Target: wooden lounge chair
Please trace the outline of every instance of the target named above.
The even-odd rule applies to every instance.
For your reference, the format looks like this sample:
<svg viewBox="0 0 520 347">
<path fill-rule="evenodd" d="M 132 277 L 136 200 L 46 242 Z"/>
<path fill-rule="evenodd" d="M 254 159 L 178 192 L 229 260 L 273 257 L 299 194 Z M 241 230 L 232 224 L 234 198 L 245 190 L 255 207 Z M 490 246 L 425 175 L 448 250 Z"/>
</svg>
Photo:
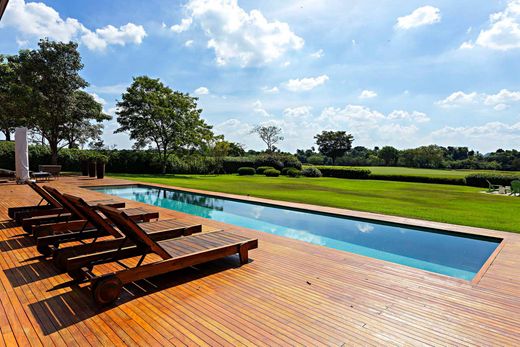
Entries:
<svg viewBox="0 0 520 347">
<path fill-rule="evenodd" d="M 488 188 L 488 192 L 492 192 L 497 191 L 503 186 L 501 185 L 497 185 L 493 184 L 488 180 L 485 181 L 487 182 L 489 186 Z"/>
<path fill-rule="evenodd" d="M 33 189 L 41 198 L 40 202 L 36 205 L 19 207 L 12 207 L 8 209 L 8 216 L 16 221 L 16 222 L 21 223 L 23 219 L 40 216 L 60 214 L 66 212 L 63 206 L 45 190 L 37 184 L 29 181 L 27 185 Z M 88 201 L 92 206 L 96 206 L 100 203 L 110 204 L 111 206 L 118 207 L 124 207 L 125 203 L 121 201 L 115 201 L 112 199 L 106 200 L 100 200 Z"/>
<path fill-rule="evenodd" d="M 83 230 L 83 229 L 92 227 L 89 223 L 85 214 L 75 203 L 68 200 L 57 189 L 47 186 L 43 187 L 67 210 L 70 215 L 70 218 L 63 220 L 54 221 L 54 220 L 47 221 L 48 217 L 35 217 L 28 220 L 24 220 L 22 223 L 23 226 L 28 223 L 32 223 L 31 230 L 35 238 L 37 238 L 48 235 L 67 233 Z M 148 221 L 159 218 L 159 213 L 156 211 L 151 211 L 145 208 L 132 208 L 130 209 L 126 209 L 127 214 L 133 219 L 137 221 Z M 86 203 L 89 206 L 95 209 L 100 205 L 105 205 L 105 201 L 100 204 L 93 205 Z M 112 207 L 119 207 L 108 204 Z"/>
<path fill-rule="evenodd" d="M 91 207 L 86 201 L 81 198 L 66 194 L 62 194 L 68 203 L 78 210 L 78 211 L 85 220 L 81 229 L 64 232 L 60 231 L 52 234 L 40 235 L 36 240 L 37 250 L 44 255 L 53 255 L 54 260 L 59 258 L 58 264 L 62 264 L 64 252 L 58 252 L 60 245 L 74 241 L 81 241 L 91 239 L 95 242 L 101 237 L 108 236 L 113 236 L 109 239 L 124 237 L 104 216 L 97 212 L 96 208 Z M 172 219 L 155 222 L 144 221 L 141 227 L 149 233 L 162 233 L 169 230 L 182 230 L 182 235 L 189 235 L 189 234 L 202 231 L 202 226 L 180 222 Z M 134 221 L 141 221 L 143 215 L 139 216 L 136 212 L 143 211 L 142 207 L 132 209 L 124 209 L 125 214 L 129 215 Z M 44 225 L 35 228 L 34 233 L 36 235 L 40 229 L 48 227 Z M 96 249 L 94 246 L 88 249 Z M 52 226 L 56 229 L 56 224 Z"/>
<path fill-rule="evenodd" d="M 49 214 L 40 215 L 22 219 L 20 223 L 25 231 L 30 234 L 33 233 L 33 228 L 39 225 L 52 223 L 65 222 L 71 223 L 67 226 L 72 229 L 75 222 L 76 226 L 80 228 L 82 218 L 78 215 L 77 210 L 68 204 L 67 204 L 61 193 L 55 188 L 45 185 L 42 190 L 44 192 L 57 202 L 63 208 L 60 212 Z M 124 207 L 126 203 L 110 199 L 104 200 L 89 201 L 90 206 L 98 206 L 99 204 L 106 205 L 117 208 Z M 155 217 L 151 216 L 152 220 Z"/>
<path fill-rule="evenodd" d="M 107 305 L 116 301 L 120 295 L 123 285 L 139 280 L 207 262 L 235 254 L 239 254 L 240 264 L 245 264 L 248 260 L 248 251 L 258 247 L 258 240 L 222 231 L 206 232 L 178 238 L 159 241 L 153 240 L 138 224 L 133 221 L 122 211 L 106 206 L 99 206 L 99 210 L 112 220 L 121 232 L 125 235 L 124 240 L 128 239 L 132 241 L 134 249 L 129 255 L 133 257 L 140 256 L 136 266 L 131 268 L 124 266 L 122 270 L 117 271 L 99 276 L 94 275 L 91 269 L 87 266 L 80 270 L 91 285 L 94 301 L 101 305 Z M 77 262 L 85 262 L 85 258 L 101 256 L 96 254 L 91 254 L 86 256 L 80 256 L 68 259 L 68 266 Z M 161 257 L 159 261 L 143 264 L 145 258 L 148 253 L 153 253 Z M 124 253 L 126 249 L 122 248 L 115 251 Z M 124 260 L 123 256 L 117 257 Z"/>
</svg>

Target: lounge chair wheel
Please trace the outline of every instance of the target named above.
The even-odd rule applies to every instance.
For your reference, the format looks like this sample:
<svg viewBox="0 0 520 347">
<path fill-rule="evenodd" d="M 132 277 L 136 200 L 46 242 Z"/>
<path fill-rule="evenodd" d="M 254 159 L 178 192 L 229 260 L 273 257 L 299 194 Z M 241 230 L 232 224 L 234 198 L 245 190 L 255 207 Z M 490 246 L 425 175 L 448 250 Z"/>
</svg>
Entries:
<svg viewBox="0 0 520 347">
<path fill-rule="evenodd" d="M 122 287 L 122 283 L 118 277 L 112 276 L 107 276 L 99 279 L 93 284 L 92 289 L 92 293 L 94 301 L 98 304 L 103 306 L 111 304 L 115 302 L 119 297 L 121 293 Z"/>
<path fill-rule="evenodd" d="M 62 252 L 58 252 L 60 253 L 54 253 L 53 255 L 53 259 L 52 259 L 54 264 L 60 271 L 64 271 L 66 270 L 67 254 Z"/>
<path fill-rule="evenodd" d="M 38 252 L 45 256 L 50 256 L 52 254 L 52 250 L 49 245 L 37 245 L 37 248 Z"/>
</svg>

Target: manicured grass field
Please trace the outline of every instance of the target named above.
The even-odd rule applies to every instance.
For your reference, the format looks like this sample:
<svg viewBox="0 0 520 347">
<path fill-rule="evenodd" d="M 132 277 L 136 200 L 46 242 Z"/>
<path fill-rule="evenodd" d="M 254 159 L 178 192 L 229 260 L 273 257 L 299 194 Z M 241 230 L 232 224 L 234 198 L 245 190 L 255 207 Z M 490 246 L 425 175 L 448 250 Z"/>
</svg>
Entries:
<svg viewBox="0 0 520 347">
<path fill-rule="evenodd" d="M 480 170 L 450 170 L 428 169 L 397 167 L 374 166 L 370 167 L 358 167 L 370 170 L 372 174 L 391 175 L 398 175 L 421 176 L 435 177 L 458 178 L 463 178 L 469 174 L 480 173 L 492 173 L 515 174 L 520 174 L 520 172 L 516 171 L 502 171 Z"/>
<path fill-rule="evenodd" d="M 480 193 L 484 189 L 462 186 L 386 181 L 339 179 L 333 178 L 300 178 L 226 175 L 209 176 L 193 175 L 125 175 L 112 176 L 137 181 L 164 184 L 174 186 L 260 197 L 265 198 L 343 208 L 457 224 L 516 232 L 520 232 L 520 197 L 500 196 Z"/>
</svg>

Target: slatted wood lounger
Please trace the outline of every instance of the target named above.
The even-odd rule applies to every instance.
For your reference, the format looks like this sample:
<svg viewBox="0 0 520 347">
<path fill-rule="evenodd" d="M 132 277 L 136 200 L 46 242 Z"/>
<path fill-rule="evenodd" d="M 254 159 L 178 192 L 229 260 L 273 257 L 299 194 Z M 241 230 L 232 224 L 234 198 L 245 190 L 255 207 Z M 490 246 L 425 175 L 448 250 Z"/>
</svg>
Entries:
<svg viewBox="0 0 520 347">
<path fill-rule="evenodd" d="M 60 269 L 64 270 L 65 266 L 61 265 L 67 257 L 83 253 L 102 250 L 103 244 L 99 238 L 106 236 L 113 236 L 107 240 L 103 240 L 107 249 L 119 247 L 119 242 L 111 242 L 115 239 L 121 239 L 123 236 L 110 222 L 94 208 L 88 205 L 86 201 L 81 198 L 67 194 L 63 194 L 66 203 L 71 204 L 85 219 L 84 226 L 81 230 L 42 235 L 36 239 L 37 248 L 40 253 L 47 256 L 52 254 L 56 264 Z M 144 222 L 141 226 L 147 233 L 152 234 L 156 237 L 170 231 L 169 237 L 187 235 L 202 231 L 202 227 L 200 224 L 186 223 L 173 219 L 151 222 Z M 73 241 L 83 241 L 91 238 L 95 244 L 88 247 L 81 245 L 75 248 L 71 247 L 64 251 L 60 250 L 60 245 Z M 134 220 L 139 220 L 131 215 L 131 208 L 122 210 Z M 47 224 L 35 228 L 34 233 L 38 234 L 40 228 L 47 228 Z"/>
<path fill-rule="evenodd" d="M 75 204 L 69 201 L 56 189 L 48 186 L 44 186 L 44 189 L 64 207 L 68 211 L 69 217 L 64 220 L 60 219 L 56 220 L 52 217 L 35 217 L 28 219 L 22 221 L 22 225 L 27 232 L 26 228 L 30 229 L 36 239 L 42 236 L 56 234 L 78 231 L 90 226 L 83 212 L 75 206 Z M 140 207 L 136 208 L 126 209 L 131 218 L 140 221 L 148 221 L 159 218 L 159 212 Z M 95 206 L 89 205 L 90 207 L 95 208 L 100 205 L 104 205 L 104 202 Z"/>
<path fill-rule="evenodd" d="M 26 184 L 33 189 L 41 198 L 40 202 L 36 205 L 30 206 L 14 207 L 8 208 L 8 214 L 10 218 L 21 224 L 24 219 L 41 216 L 45 216 L 63 214 L 68 213 L 61 204 L 46 191 L 41 187 L 35 183 L 30 181 Z M 101 200 L 94 200 L 87 202 L 92 206 L 96 206 L 99 204 L 108 204 L 114 207 L 125 207 L 125 203 L 122 201 L 116 201 L 112 199 L 105 199 Z M 46 204 L 42 203 L 46 202 Z"/>
<path fill-rule="evenodd" d="M 80 270 L 91 285 L 94 301 L 101 305 L 107 305 L 115 302 L 120 295 L 123 285 L 139 280 L 207 262 L 235 254 L 239 254 L 241 265 L 248 262 L 248 251 L 258 247 L 258 240 L 249 238 L 224 231 L 205 232 L 173 239 L 165 239 L 161 241 L 155 241 L 136 223 L 129 218 L 124 212 L 107 206 L 99 206 L 99 210 L 112 220 L 112 221 L 125 236 L 135 244 L 133 253 L 128 255 L 141 257 L 136 266 L 132 268 L 127 268 L 100 276 L 93 274 L 92 269 L 87 266 Z M 69 258 L 67 264 L 67 270 L 75 269 L 75 263 L 85 264 L 85 258 L 102 255 L 91 255 Z M 163 259 L 143 265 L 144 257 L 150 253 L 155 253 Z M 90 265 L 96 265 L 94 260 Z"/>
</svg>

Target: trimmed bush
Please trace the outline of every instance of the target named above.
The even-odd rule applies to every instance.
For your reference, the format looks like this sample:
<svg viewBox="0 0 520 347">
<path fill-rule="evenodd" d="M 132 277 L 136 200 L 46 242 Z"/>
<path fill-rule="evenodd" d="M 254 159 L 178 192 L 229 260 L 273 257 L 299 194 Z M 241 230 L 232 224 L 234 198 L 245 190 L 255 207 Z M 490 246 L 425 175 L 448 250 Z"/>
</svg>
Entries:
<svg viewBox="0 0 520 347">
<path fill-rule="evenodd" d="M 240 176 L 251 175 L 255 175 L 256 171 L 253 167 L 242 167 L 238 169 L 238 173 Z"/>
<path fill-rule="evenodd" d="M 406 175 L 394 175 L 374 174 L 370 174 L 368 178 L 375 180 L 398 181 L 405 182 L 430 183 L 435 184 L 460 185 L 465 185 L 467 181 L 463 178 L 439 177 L 418 176 Z"/>
<path fill-rule="evenodd" d="M 290 177 L 297 177 L 301 176 L 301 171 L 297 169 L 293 168 L 289 168 L 286 173 L 287 176 Z"/>
<path fill-rule="evenodd" d="M 256 173 L 259 174 L 264 174 L 264 171 L 272 169 L 276 169 L 274 167 L 268 166 L 263 166 L 256 168 Z"/>
<path fill-rule="evenodd" d="M 264 154 L 256 157 L 254 162 L 254 166 L 257 168 L 264 167 L 270 167 L 274 168 L 278 170 L 281 170 L 284 166 L 283 162 L 278 159 L 275 155 L 268 155 Z"/>
<path fill-rule="evenodd" d="M 225 173 L 237 173 L 239 168 L 242 167 L 251 167 L 255 166 L 255 159 L 251 157 L 226 157 L 223 161 L 223 169 Z"/>
<path fill-rule="evenodd" d="M 467 175 L 465 179 L 467 185 L 477 187 L 482 187 L 489 188 L 488 180 L 492 184 L 496 185 L 500 185 L 509 186 L 511 183 L 511 181 L 520 179 L 520 175 L 513 175 L 493 173 L 481 173 L 477 174 L 473 174 Z"/>
<path fill-rule="evenodd" d="M 301 176 L 302 175 L 306 177 L 322 177 L 322 173 L 318 168 L 314 167 L 306 167 L 308 168 L 304 168 L 301 172 Z"/>
<path fill-rule="evenodd" d="M 349 167 L 331 166 L 316 166 L 317 169 L 321 171 L 322 175 L 325 177 L 345 178 L 352 179 L 367 179 L 371 172 L 367 169 L 353 168 Z"/>
<path fill-rule="evenodd" d="M 280 171 L 275 169 L 268 169 L 264 171 L 263 170 L 264 175 L 268 177 L 278 177 L 280 175 Z"/>
</svg>

